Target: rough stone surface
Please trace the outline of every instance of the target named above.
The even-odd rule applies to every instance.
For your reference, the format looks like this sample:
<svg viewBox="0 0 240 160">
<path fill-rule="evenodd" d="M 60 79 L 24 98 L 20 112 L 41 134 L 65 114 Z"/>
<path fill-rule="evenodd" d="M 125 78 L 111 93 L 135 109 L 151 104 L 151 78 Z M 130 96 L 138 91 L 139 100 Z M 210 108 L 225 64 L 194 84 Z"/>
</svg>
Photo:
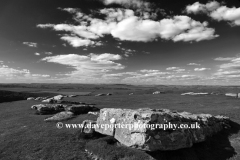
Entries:
<svg viewBox="0 0 240 160">
<path fill-rule="evenodd" d="M 58 104 L 41 104 L 37 105 L 33 105 L 31 108 L 36 110 L 36 114 L 42 114 L 40 115 L 51 114 L 57 113 L 63 111 L 64 111 L 65 107 L 64 105 Z"/>
<path fill-rule="evenodd" d="M 61 121 L 69 119 L 74 117 L 74 113 L 67 111 L 63 111 L 59 113 L 58 113 L 51 117 L 45 119 L 44 121 L 48 121 L 46 122 L 53 121 Z"/>
<path fill-rule="evenodd" d="M 238 97 L 238 94 L 236 93 L 227 93 L 224 95 L 228 96 L 233 97 Z"/>
<path fill-rule="evenodd" d="M 35 100 L 34 97 L 30 97 L 28 98 L 26 99 L 28 100 Z"/>
<path fill-rule="evenodd" d="M 70 111 L 74 113 L 75 114 L 86 114 L 90 111 L 99 111 L 99 109 L 93 105 L 74 105 L 66 107 L 66 111 Z"/>
<path fill-rule="evenodd" d="M 125 127 L 124 128 L 118 127 L 114 128 L 108 127 L 103 128 L 101 127 L 96 128 L 96 131 L 102 134 L 113 136 L 121 143 L 129 147 L 150 151 L 163 150 L 174 150 L 191 147 L 195 143 L 201 142 L 205 141 L 207 137 L 212 135 L 222 130 L 227 124 L 229 120 L 227 117 L 219 116 L 213 116 L 209 114 L 193 114 L 186 112 L 172 112 L 166 109 L 139 109 L 135 110 L 127 109 L 123 109 L 105 108 L 100 110 L 100 114 L 97 120 L 97 124 L 101 125 L 102 124 L 143 124 L 175 124 L 196 124 L 196 122 L 200 125 L 200 129 L 179 129 L 173 130 L 171 129 L 163 130 L 163 128 L 158 128 L 151 131 L 151 128 L 141 127 L 143 128 L 134 127 L 130 129 Z"/>
<path fill-rule="evenodd" d="M 58 96 L 54 96 L 53 99 L 56 100 L 61 100 L 65 97 L 62 95 L 56 95 Z"/>
</svg>

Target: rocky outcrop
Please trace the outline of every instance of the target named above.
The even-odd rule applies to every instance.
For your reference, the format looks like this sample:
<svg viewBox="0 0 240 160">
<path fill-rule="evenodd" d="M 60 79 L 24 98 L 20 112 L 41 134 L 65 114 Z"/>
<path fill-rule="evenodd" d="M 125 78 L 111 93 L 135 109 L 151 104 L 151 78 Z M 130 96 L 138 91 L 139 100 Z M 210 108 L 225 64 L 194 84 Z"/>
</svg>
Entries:
<svg viewBox="0 0 240 160">
<path fill-rule="evenodd" d="M 127 109 L 122 109 L 106 108 L 100 110 L 100 114 L 97 120 L 98 127 L 96 127 L 96 131 L 102 134 L 113 136 L 121 143 L 129 147 L 150 151 L 163 150 L 174 150 L 191 147 L 195 143 L 202 142 L 206 140 L 206 138 L 220 131 L 227 126 L 229 120 L 227 117 L 219 116 L 213 116 L 209 114 L 193 114 L 186 112 L 172 112 L 166 109 L 139 109 L 135 110 Z M 112 127 L 107 127 L 107 125 L 112 126 Z M 113 127 L 114 123 L 115 127 Z"/>
<path fill-rule="evenodd" d="M 70 111 L 74 113 L 75 114 L 86 114 L 91 111 L 99 111 L 99 109 L 93 105 L 74 105 L 66 107 L 66 111 Z"/>
<path fill-rule="evenodd" d="M 49 114 L 54 114 L 59 112 L 64 111 L 66 106 L 59 104 L 41 104 L 37 105 L 33 105 L 31 108 L 36 110 L 36 114 L 46 115 Z"/>
<path fill-rule="evenodd" d="M 60 95 L 56 95 L 58 96 L 54 96 L 53 99 L 56 100 L 61 100 L 66 96 Z"/>
<path fill-rule="evenodd" d="M 70 119 L 74 117 L 74 113 L 67 111 L 63 111 L 59 113 L 58 113 L 51 117 L 45 119 L 44 121 L 48 122 L 51 121 L 61 121 Z"/>
</svg>

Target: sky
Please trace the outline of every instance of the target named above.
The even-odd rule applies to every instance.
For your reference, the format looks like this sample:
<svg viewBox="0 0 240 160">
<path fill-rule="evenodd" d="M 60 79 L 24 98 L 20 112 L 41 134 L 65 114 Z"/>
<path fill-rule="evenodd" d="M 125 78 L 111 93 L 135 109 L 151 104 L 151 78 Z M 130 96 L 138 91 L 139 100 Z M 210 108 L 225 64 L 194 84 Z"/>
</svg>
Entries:
<svg viewBox="0 0 240 160">
<path fill-rule="evenodd" d="M 33 0 L 0 0 L 0 83 L 92 83 L 152 85 L 240 85 L 240 0 L 221 1 L 193 0 L 186 0 L 182 1 L 176 0 Z"/>
</svg>

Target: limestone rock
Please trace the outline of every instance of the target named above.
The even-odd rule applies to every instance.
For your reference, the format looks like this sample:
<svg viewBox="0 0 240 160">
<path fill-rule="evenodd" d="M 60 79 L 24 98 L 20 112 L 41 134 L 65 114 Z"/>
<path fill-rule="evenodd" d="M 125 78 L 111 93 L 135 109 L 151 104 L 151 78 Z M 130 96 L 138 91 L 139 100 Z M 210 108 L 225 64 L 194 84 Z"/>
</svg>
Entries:
<svg viewBox="0 0 240 160">
<path fill-rule="evenodd" d="M 62 95 L 56 95 L 58 96 L 54 96 L 53 99 L 56 100 L 61 100 L 65 97 Z"/>
<path fill-rule="evenodd" d="M 90 111 L 99 111 L 99 109 L 93 105 L 74 105 L 66 107 L 66 111 L 70 111 L 74 113 L 75 114 L 86 114 Z"/>
<path fill-rule="evenodd" d="M 236 97 L 237 99 L 238 95 L 237 93 L 227 93 L 224 95 L 232 97 Z"/>
<path fill-rule="evenodd" d="M 129 147 L 150 151 L 163 150 L 174 150 L 191 147 L 195 143 L 205 141 L 207 137 L 212 135 L 222 130 L 227 123 L 229 119 L 223 116 L 213 116 L 209 114 L 193 114 L 186 112 L 172 112 L 166 109 L 139 109 L 135 110 L 127 109 L 123 109 L 105 108 L 100 110 L 100 114 L 97 120 L 97 124 L 100 126 L 102 123 L 105 127 L 97 127 L 96 131 L 102 134 L 113 136 L 121 143 Z M 169 126 L 175 124 L 178 126 L 184 124 L 195 129 L 191 129 L 187 127 L 183 128 L 167 129 L 163 129 L 166 124 Z M 116 127 L 107 127 L 105 125 L 110 125 L 115 123 Z M 142 127 L 145 125 L 151 125 L 154 127 Z M 193 128 L 198 126 L 201 128 Z"/>
<path fill-rule="evenodd" d="M 51 117 L 45 119 L 44 121 L 48 121 L 46 122 L 53 121 L 61 121 L 69 119 L 74 117 L 74 113 L 67 111 L 63 111 L 59 113 L 58 113 Z"/>
<path fill-rule="evenodd" d="M 34 97 L 30 97 L 28 98 L 26 99 L 28 100 L 35 100 Z"/>
<path fill-rule="evenodd" d="M 54 114 L 59 112 L 64 111 L 65 107 L 64 105 L 58 104 L 41 104 L 37 105 L 33 105 L 31 108 L 36 110 L 36 114 L 42 114 L 40 115 L 50 114 Z"/>
</svg>

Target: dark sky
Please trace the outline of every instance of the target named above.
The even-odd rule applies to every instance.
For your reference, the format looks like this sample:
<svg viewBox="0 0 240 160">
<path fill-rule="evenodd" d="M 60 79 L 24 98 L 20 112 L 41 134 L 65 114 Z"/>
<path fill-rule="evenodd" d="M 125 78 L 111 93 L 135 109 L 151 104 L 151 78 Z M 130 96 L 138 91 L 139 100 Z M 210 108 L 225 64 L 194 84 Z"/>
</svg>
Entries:
<svg viewBox="0 0 240 160">
<path fill-rule="evenodd" d="M 202 1 L 189 0 L 185 1 L 173 0 L 93 0 L 0 0 L 0 83 L 120 83 L 143 84 L 186 84 L 197 85 L 201 84 L 208 85 L 240 85 L 240 4 L 239 0 L 219 1 Z"/>
</svg>

